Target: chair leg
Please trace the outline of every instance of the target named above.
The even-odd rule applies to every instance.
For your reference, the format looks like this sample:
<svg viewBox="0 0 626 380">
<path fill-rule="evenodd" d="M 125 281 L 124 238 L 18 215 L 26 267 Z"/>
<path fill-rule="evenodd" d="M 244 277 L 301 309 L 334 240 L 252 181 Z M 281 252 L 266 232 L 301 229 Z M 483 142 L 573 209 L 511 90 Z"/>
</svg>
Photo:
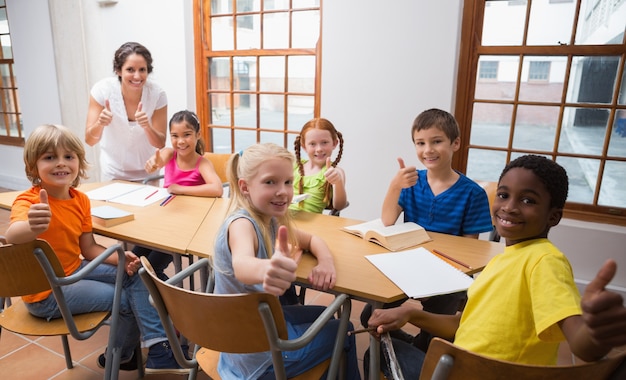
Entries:
<svg viewBox="0 0 626 380">
<path fill-rule="evenodd" d="M 142 344 L 137 344 L 137 346 L 135 350 L 135 358 L 137 361 L 138 374 L 138 378 L 143 378 L 145 374 L 141 345 Z"/>
<path fill-rule="evenodd" d="M 62 335 L 61 337 L 66 362 L 66 366 L 68 370 L 73 368 L 73 364 L 70 350 L 68 336 L 66 335 Z"/>
</svg>

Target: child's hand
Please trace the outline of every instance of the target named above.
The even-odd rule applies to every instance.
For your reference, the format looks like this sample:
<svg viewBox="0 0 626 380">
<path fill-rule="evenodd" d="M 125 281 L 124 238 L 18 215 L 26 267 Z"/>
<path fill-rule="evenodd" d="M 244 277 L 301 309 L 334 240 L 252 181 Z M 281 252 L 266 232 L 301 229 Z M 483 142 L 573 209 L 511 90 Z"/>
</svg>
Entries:
<svg viewBox="0 0 626 380">
<path fill-rule="evenodd" d="M 263 283 L 263 287 L 266 292 L 278 296 L 282 295 L 291 285 L 296 278 L 295 272 L 298 264 L 291 256 L 291 249 L 288 243 L 288 232 L 286 226 L 280 226 L 278 232 L 278 237 L 275 251 L 269 261 L 269 265 L 264 277 Z"/>
<path fill-rule="evenodd" d="M 324 175 L 327 182 L 328 182 L 332 185 L 335 185 L 340 183 L 343 182 L 343 178 L 340 172 L 335 168 L 331 165 L 331 161 L 330 157 L 327 157 L 326 162 L 326 167 L 327 169 Z"/>
<path fill-rule="evenodd" d="M 336 282 L 336 273 L 334 265 L 332 262 L 326 261 L 327 262 L 320 263 L 314 267 L 308 277 L 308 280 L 311 284 L 314 289 L 326 291 L 333 288 Z"/>
<path fill-rule="evenodd" d="M 28 214 L 28 220 L 30 228 L 32 232 L 38 235 L 42 233 L 48 229 L 51 218 L 51 211 L 48 202 L 48 198 L 47 193 L 45 189 L 41 189 L 39 194 L 40 198 L 40 203 L 32 204 L 30 207 Z"/>
<path fill-rule="evenodd" d="M 401 188 L 408 188 L 413 186 L 417 183 L 418 177 L 416 170 L 416 167 L 412 166 L 407 168 L 402 158 L 397 158 L 400 168 L 395 176 L 392 180 L 392 183 Z"/>
<path fill-rule="evenodd" d="M 387 309 L 374 309 L 368 321 L 368 327 L 377 328 L 370 333 L 375 337 L 380 339 L 380 335 L 386 332 L 400 329 L 409 321 L 409 314 L 404 309 L 403 305 Z"/>
<path fill-rule="evenodd" d="M 105 106 L 99 115 L 97 123 L 103 126 L 107 126 L 111 123 L 113 115 L 110 109 L 110 103 L 108 99 L 106 99 L 105 102 Z"/>
<path fill-rule="evenodd" d="M 152 157 L 147 161 L 145 165 L 145 169 L 147 173 L 151 173 L 162 167 L 163 167 L 163 160 L 160 153 L 160 149 L 156 149 L 154 156 Z"/>
<path fill-rule="evenodd" d="M 128 276 L 133 276 L 139 269 L 142 266 L 141 261 L 135 254 L 130 251 L 125 251 L 126 262 L 125 263 L 125 269 Z"/>
<path fill-rule="evenodd" d="M 145 129 L 150 127 L 149 119 L 147 115 L 142 109 L 142 102 L 139 102 L 138 107 L 135 113 L 135 119 L 140 126 Z"/>
<path fill-rule="evenodd" d="M 583 313 L 582 317 L 595 344 L 606 347 L 611 347 L 626 345 L 626 309 L 623 304 L 623 299 L 619 294 L 605 289 L 616 273 L 617 266 L 614 260 L 607 260 L 601 268 L 595 278 L 589 283 L 584 292 L 581 301 Z"/>
</svg>

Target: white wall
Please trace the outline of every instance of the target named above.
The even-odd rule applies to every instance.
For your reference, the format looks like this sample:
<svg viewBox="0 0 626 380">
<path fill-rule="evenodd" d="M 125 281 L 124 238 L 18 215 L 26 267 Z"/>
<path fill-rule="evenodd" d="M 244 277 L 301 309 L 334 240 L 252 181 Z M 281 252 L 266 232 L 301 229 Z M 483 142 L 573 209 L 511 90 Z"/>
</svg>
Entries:
<svg viewBox="0 0 626 380">
<path fill-rule="evenodd" d="M 387 7 L 375 0 L 324 1 L 322 65 L 322 116 L 331 120 L 345 136 L 345 154 L 341 164 L 347 172 L 350 207 L 342 212 L 343 216 L 361 219 L 378 217 L 388 182 L 397 169 L 396 157 L 403 157 L 407 163 L 418 165 L 410 136 L 410 126 L 415 116 L 424 109 L 435 107 L 453 110 L 462 0 L 423 1 L 397 0 Z M 26 133 L 41 123 L 63 122 L 83 136 L 87 99 L 79 100 L 95 81 L 112 73 L 112 55 L 122 42 L 134 40 L 145 44 L 153 54 L 155 70 L 152 75 L 168 92 L 170 115 L 183 108 L 195 110 L 193 60 L 193 28 L 191 16 L 191 0 L 121 0 L 116 4 L 102 7 L 96 0 L 67 1 L 61 0 L 7 0 L 20 94 Z M 606 257 L 618 258 L 619 272 L 614 284 L 626 288 L 626 228 L 565 220 L 549 235 L 569 257 L 580 284 L 590 280 Z M 20 148 L 0 146 L 0 186 L 16 189 L 26 188 Z M 49 7 L 57 21 L 52 28 Z"/>
</svg>

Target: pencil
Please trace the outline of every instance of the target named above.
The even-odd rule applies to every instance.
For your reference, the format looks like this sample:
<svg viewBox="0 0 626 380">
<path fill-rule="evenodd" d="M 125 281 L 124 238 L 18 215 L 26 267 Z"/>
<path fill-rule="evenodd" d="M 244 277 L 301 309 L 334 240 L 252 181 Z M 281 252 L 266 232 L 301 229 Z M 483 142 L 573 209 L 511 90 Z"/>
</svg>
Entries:
<svg viewBox="0 0 626 380">
<path fill-rule="evenodd" d="M 144 200 L 146 200 L 150 198 L 150 197 L 154 195 L 159 191 L 157 190 L 156 190 L 150 194 L 146 196 Z"/>
<path fill-rule="evenodd" d="M 347 332 L 347 335 L 350 336 L 356 334 L 367 332 L 375 331 L 377 329 L 374 327 L 367 327 L 369 328 L 358 329 L 352 330 Z"/>
<path fill-rule="evenodd" d="M 169 196 L 162 204 L 162 206 L 165 206 L 174 199 L 176 195 L 173 194 Z"/>
<path fill-rule="evenodd" d="M 456 263 L 469 269 L 473 269 L 471 266 L 465 263 L 461 262 L 461 261 L 442 252 L 438 250 L 434 249 L 433 248 L 433 252 L 439 255 Z"/>
<path fill-rule="evenodd" d="M 170 195 L 164 199 L 160 204 L 159 206 L 163 206 L 168 203 L 168 202 L 172 197 L 174 195 Z"/>
</svg>

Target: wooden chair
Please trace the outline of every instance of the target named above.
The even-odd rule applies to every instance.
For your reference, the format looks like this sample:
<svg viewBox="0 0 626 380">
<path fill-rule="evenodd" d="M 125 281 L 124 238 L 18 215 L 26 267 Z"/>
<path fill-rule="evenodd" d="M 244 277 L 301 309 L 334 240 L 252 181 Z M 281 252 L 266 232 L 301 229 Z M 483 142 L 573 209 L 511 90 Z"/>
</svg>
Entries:
<svg viewBox="0 0 626 380">
<path fill-rule="evenodd" d="M 227 170 L 227 165 L 228 161 L 233 154 L 231 153 L 223 153 L 205 152 L 204 157 L 211 161 L 217 174 L 221 180 L 223 184 L 228 184 L 228 179 L 226 174 Z"/>
<path fill-rule="evenodd" d="M 618 375 L 616 371 L 624 361 L 626 354 L 619 356 L 604 359 L 591 363 L 567 366 L 540 366 L 519 364 L 486 357 L 468 351 L 440 338 L 433 338 L 428 349 L 419 380 L 454 380 L 458 379 L 471 380 L 520 379 L 545 380 L 586 380 L 590 379 L 599 380 L 623 378 L 624 373 L 621 369 Z"/>
<path fill-rule="evenodd" d="M 486 191 L 488 197 L 490 213 L 492 209 L 493 203 L 497 193 L 497 188 L 498 182 L 482 181 L 474 181 L 477 183 Z M 497 232 L 494 225 L 491 232 L 489 236 L 489 241 L 499 242 L 501 238 Z"/>
<path fill-rule="evenodd" d="M 62 318 L 50 320 L 33 316 L 28 311 L 23 301 L 18 298 L 14 299 L 14 303 L 0 313 L 0 327 L 18 334 L 38 336 L 61 336 L 68 370 L 73 367 L 68 339 L 68 334 L 78 340 L 88 339 L 101 327 L 106 324 L 110 325 L 110 332 L 117 329 L 124 271 L 125 254 L 119 244 L 113 245 L 77 273 L 66 276 L 58 259 L 50 245 L 45 240 L 36 240 L 23 244 L 9 244 L 0 246 L 0 297 L 17 297 L 37 293 L 51 289 L 62 313 Z M 112 311 L 96 312 L 74 315 L 70 311 L 61 288 L 81 280 L 108 257 L 117 252 L 120 264 L 118 267 Z M 121 347 L 115 347 L 114 334 L 110 334 L 106 356 L 105 379 L 117 379 L 121 352 Z M 140 376 L 143 376 L 143 365 L 141 355 L 136 355 L 139 365 Z"/>
<path fill-rule="evenodd" d="M 208 259 L 201 259 L 165 282 L 157 278 L 149 262 L 142 256 L 143 267 L 139 272 L 151 295 L 151 300 L 158 311 L 174 352 L 175 358 L 182 367 L 191 368 L 195 377 L 198 364 L 212 379 L 220 379 L 217 367 L 220 352 L 239 353 L 247 353 L 271 351 L 276 378 L 285 379 L 284 365 L 281 352 L 299 349 L 309 343 L 336 311 L 341 311 L 341 323 L 334 349 L 331 358 L 294 379 L 319 379 L 328 370 L 328 378 L 335 379 L 340 370 L 344 340 L 347 335 L 351 304 L 347 295 L 339 295 L 334 300 L 306 332 L 298 339 L 288 340 L 286 326 L 280 304 L 277 297 L 266 293 L 219 295 L 186 290 L 173 285 L 203 268 L 208 271 L 210 267 Z M 196 344 L 196 354 L 194 360 L 186 360 L 176 347 L 180 347 L 174 326 L 183 335 Z"/>
</svg>

